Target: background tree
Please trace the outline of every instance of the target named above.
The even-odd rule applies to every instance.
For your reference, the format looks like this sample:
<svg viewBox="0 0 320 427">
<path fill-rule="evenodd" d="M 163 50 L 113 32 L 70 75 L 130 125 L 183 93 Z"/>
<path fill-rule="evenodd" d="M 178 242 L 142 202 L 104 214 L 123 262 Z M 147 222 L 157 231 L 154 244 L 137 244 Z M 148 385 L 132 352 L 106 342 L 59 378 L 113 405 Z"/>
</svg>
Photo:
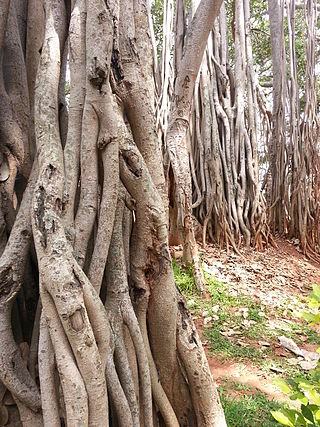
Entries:
<svg viewBox="0 0 320 427">
<path fill-rule="evenodd" d="M 256 246 L 261 250 L 270 240 L 267 222 L 265 201 L 262 194 L 259 179 L 258 148 L 258 124 L 259 117 L 257 83 L 257 77 L 253 65 L 249 1 L 234 1 L 234 54 L 231 63 L 226 12 L 223 8 L 212 33 L 206 56 L 203 62 L 194 104 L 194 115 L 192 139 L 192 148 L 196 173 L 195 187 L 200 189 L 197 199 L 196 215 L 203 226 L 203 238 L 204 244 L 208 231 L 210 239 L 228 248 L 230 244 L 236 251 L 238 245 L 244 244 Z"/>
<path fill-rule="evenodd" d="M 260 188 L 258 158 L 258 122 L 260 118 L 258 108 L 257 77 L 254 70 L 251 40 L 249 2 L 235 2 L 233 11 L 228 7 L 228 12 L 234 15 L 234 41 L 229 41 L 227 14 L 224 5 L 210 35 L 199 73 L 197 77 L 191 103 L 192 119 L 190 128 L 186 134 L 186 141 L 180 140 L 185 149 L 179 148 L 180 158 L 184 154 L 183 168 L 181 167 L 182 161 L 175 168 L 180 170 L 180 175 L 188 176 L 189 186 L 192 178 L 193 192 L 190 204 L 192 212 L 203 227 L 203 239 L 205 244 L 208 234 L 211 240 L 235 249 L 243 243 L 261 248 L 270 241 L 266 212 L 266 205 Z M 191 1 L 189 10 L 184 2 L 178 2 L 174 31 L 174 53 L 170 59 L 174 60 L 175 68 L 163 65 L 170 60 L 167 45 L 173 38 L 170 34 L 172 27 L 166 26 L 162 36 L 163 46 L 161 62 L 166 71 L 162 75 L 162 100 L 171 95 L 167 82 L 174 81 L 176 86 L 179 62 L 184 48 L 183 44 L 197 3 Z M 180 231 L 176 226 L 179 215 L 179 193 L 176 182 L 175 173 L 169 174 L 171 210 L 170 227 L 174 234 Z M 166 105 L 160 104 L 161 127 L 167 142 L 171 116 Z M 183 239 L 185 259 L 189 259 L 186 254 L 189 247 Z M 197 267 L 197 256 L 189 257 Z M 170 156 L 170 145 L 165 147 Z M 168 168 L 165 155 L 165 169 Z M 162 16 L 166 16 L 167 6 Z M 192 219 L 186 222 L 192 225 Z M 175 99 L 174 91 L 171 99 Z M 163 94 L 168 89 L 167 96 Z M 162 118 L 168 117 L 167 122 Z"/>
<path fill-rule="evenodd" d="M 292 1 L 273 1 L 269 0 L 269 20 L 267 2 L 226 2 L 226 10 L 222 9 L 210 36 L 196 82 L 191 104 L 192 117 L 186 137 L 183 168 L 179 165 L 182 174 L 192 182 L 191 212 L 201 224 L 204 244 L 208 238 L 222 246 L 232 246 L 235 250 L 244 243 L 261 249 L 274 241 L 272 235 L 280 234 L 299 239 L 304 253 L 316 257 L 318 228 L 317 212 L 317 170 L 318 132 L 317 99 L 312 100 L 314 115 L 313 135 L 309 142 L 300 135 L 305 122 L 305 109 L 311 111 L 305 101 L 316 94 L 317 77 L 316 72 L 317 49 L 310 48 L 317 36 L 316 2 L 312 6 Z M 170 119 L 169 106 L 175 99 L 173 84 L 178 72 L 177 65 L 183 52 L 188 25 L 192 18 L 196 2 L 178 2 L 174 29 L 168 18 L 169 2 L 165 2 L 162 41 L 161 73 L 162 87 L 159 108 L 160 135 L 167 142 Z M 170 226 L 172 242 L 179 243 L 178 210 L 180 196 L 168 158 L 170 154 L 169 146 L 164 145 L 164 162 L 169 182 L 170 204 Z M 186 238 L 183 242 L 185 259 L 189 248 Z M 156 24 L 161 20 L 162 14 L 160 9 Z M 309 9 L 314 10 L 315 16 L 311 19 Z M 198 266 L 198 257 L 193 255 L 194 262 Z"/>
<path fill-rule="evenodd" d="M 277 231 L 284 234 L 286 227 L 285 220 L 286 216 L 288 192 L 286 186 L 286 171 L 287 151 L 285 133 L 285 106 L 287 85 L 286 72 L 285 43 L 284 45 L 284 1 L 280 0 L 268 0 L 271 41 L 272 63 L 273 93 L 272 96 L 273 103 L 272 118 L 272 137 L 270 145 L 270 167 L 272 179 L 270 215 L 270 221 L 272 225 L 273 232 Z"/>
<path fill-rule="evenodd" d="M 210 30 L 222 4 L 222 0 L 210 1 L 201 1 L 195 11 L 194 16 L 190 16 L 190 22 L 188 28 L 184 27 L 185 17 L 185 4 L 181 1 L 176 2 L 176 33 L 175 56 L 175 75 L 171 106 L 168 119 L 168 126 L 166 134 L 166 143 L 173 179 L 170 184 L 172 188 L 175 207 L 172 211 L 173 213 L 170 219 L 170 224 L 176 224 L 176 228 L 182 234 L 184 255 L 184 260 L 193 262 L 194 274 L 198 286 L 203 292 L 204 286 L 195 237 L 192 216 L 192 187 L 189 163 L 189 153 L 187 139 L 187 135 L 189 128 L 190 113 L 194 87 Z"/>
<path fill-rule="evenodd" d="M 304 6 L 305 28 L 305 88 L 300 87 L 303 81 L 299 76 L 299 71 L 296 52 L 296 29 L 295 24 L 296 10 L 294 1 L 276 2 L 269 0 L 273 80 L 273 95 L 272 138 L 270 146 L 270 167 L 272 178 L 272 196 L 270 210 L 270 221 L 273 231 L 299 239 L 303 253 L 318 259 L 319 243 L 319 208 L 318 204 L 319 132 L 319 125 L 318 108 L 316 98 L 315 49 L 317 13 L 317 2 L 306 1 Z M 284 26 L 287 22 L 288 46 L 288 55 L 285 54 L 285 47 Z"/>
</svg>

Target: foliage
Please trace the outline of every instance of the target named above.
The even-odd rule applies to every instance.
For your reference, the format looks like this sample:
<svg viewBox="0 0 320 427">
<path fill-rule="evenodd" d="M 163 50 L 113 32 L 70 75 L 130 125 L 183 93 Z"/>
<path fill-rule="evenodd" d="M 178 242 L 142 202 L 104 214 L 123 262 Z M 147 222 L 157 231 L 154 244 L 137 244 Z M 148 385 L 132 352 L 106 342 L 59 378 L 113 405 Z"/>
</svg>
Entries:
<svg viewBox="0 0 320 427">
<path fill-rule="evenodd" d="M 163 0 L 153 0 L 152 3 L 151 8 L 151 12 L 153 21 L 153 25 L 156 43 L 157 45 L 157 52 L 159 57 L 160 57 L 162 46 L 163 34 L 162 29 L 163 31 Z"/>
<path fill-rule="evenodd" d="M 291 400 L 297 400 L 301 402 L 301 409 L 282 409 L 272 412 L 272 414 L 277 421 L 282 425 L 293 427 L 313 427 L 320 426 L 320 364 L 318 361 L 317 369 L 310 371 L 310 379 L 308 380 L 299 377 L 294 380 L 291 379 L 287 380 L 278 379 L 274 382 L 283 392 L 289 395 Z M 310 312 L 302 312 L 301 317 L 308 321 L 312 325 L 316 324 L 320 327 L 320 286 L 315 285 L 309 301 Z M 317 351 L 320 352 L 320 347 Z"/>
<path fill-rule="evenodd" d="M 272 69 L 270 31 L 270 26 L 268 14 L 268 0 L 250 0 L 251 31 L 252 41 L 253 57 L 256 70 L 259 76 L 259 81 L 261 84 L 268 83 L 272 84 Z M 295 14 L 295 43 L 297 66 L 297 72 L 298 84 L 301 91 L 301 96 L 304 92 L 305 83 L 306 55 L 306 41 L 305 36 L 306 32 L 304 14 L 303 10 L 296 9 Z M 228 19 L 228 30 L 230 45 L 230 55 L 232 60 L 234 53 L 234 47 L 232 39 L 233 1 L 229 0 L 225 2 Z M 285 42 L 287 55 L 289 54 L 289 43 L 287 19 L 285 16 L 284 21 Z M 286 62 L 289 63 L 289 57 Z M 303 97 L 302 100 L 302 105 L 303 107 Z"/>
</svg>

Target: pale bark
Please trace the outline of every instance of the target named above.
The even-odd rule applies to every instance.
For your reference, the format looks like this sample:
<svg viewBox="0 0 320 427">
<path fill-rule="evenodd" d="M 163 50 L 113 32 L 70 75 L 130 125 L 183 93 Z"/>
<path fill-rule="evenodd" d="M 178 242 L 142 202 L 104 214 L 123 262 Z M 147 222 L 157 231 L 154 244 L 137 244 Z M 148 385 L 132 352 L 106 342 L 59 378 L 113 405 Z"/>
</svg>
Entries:
<svg viewBox="0 0 320 427">
<path fill-rule="evenodd" d="M 55 381 L 55 364 L 54 351 L 49 334 L 48 328 L 44 316 L 41 316 L 40 326 L 39 349 L 39 372 L 41 395 L 41 403 L 44 422 L 44 426 L 55 427 L 60 425 L 59 409 Z"/>
<path fill-rule="evenodd" d="M 175 192 L 174 198 L 177 208 L 177 216 L 173 219 L 181 231 L 183 239 L 184 257 L 187 261 L 193 262 L 194 274 L 199 289 L 204 293 L 204 282 L 200 265 L 192 218 L 192 196 L 191 177 L 189 165 L 189 152 L 187 142 L 187 133 L 189 126 L 189 119 L 192 99 L 195 82 L 207 41 L 209 33 L 218 14 L 222 1 L 218 0 L 213 3 L 208 0 L 202 0 L 199 5 L 185 35 L 183 54 L 179 53 L 179 44 L 177 54 L 175 67 L 177 71 L 173 92 L 173 100 L 169 116 L 166 142 L 174 178 Z"/>
<path fill-rule="evenodd" d="M 315 57 L 316 23 L 317 7 L 316 2 L 307 2 L 305 6 L 306 36 L 306 86 L 302 88 L 298 86 L 295 29 L 296 3 L 287 1 L 274 4 L 270 1 L 269 8 L 271 31 L 271 40 L 273 67 L 273 91 L 272 142 L 270 146 L 270 169 L 272 177 L 272 197 L 270 201 L 270 222 L 273 230 L 300 240 L 301 249 L 304 254 L 318 260 L 319 236 L 318 211 L 318 168 L 319 160 L 318 149 L 319 127 L 319 117 L 316 112 L 315 83 Z M 288 82 L 289 94 L 286 93 L 286 59 L 284 54 L 283 21 L 284 6 L 286 6 L 289 43 L 289 64 L 290 78 Z M 305 106 L 302 113 L 299 99 L 304 91 Z M 285 124 L 285 112 L 290 118 L 290 124 Z M 290 130 L 287 138 L 286 131 L 286 125 Z M 288 111 L 285 110 L 286 101 Z M 312 131 L 310 126 L 313 122 Z"/>
<path fill-rule="evenodd" d="M 195 86 L 192 110 L 191 146 L 190 161 L 193 185 L 193 212 L 203 228 L 203 245 L 210 239 L 229 250 L 230 245 L 237 253 L 241 244 L 251 245 L 261 250 L 272 240 L 268 229 L 266 206 L 259 183 L 257 143 L 258 133 L 258 102 L 256 77 L 253 67 L 250 26 L 249 2 L 235 1 L 234 6 L 235 19 L 234 34 L 235 54 L 233 71 L 230 64 L 229 53 L 230 47 L 227 32 L 226 10 L 223 4 L 219 16 L 210 35 Z"/>
<path fill-rule="evenodd" d="M 88 397 L 89 415 L 89 425 L 102 425 L 108 416 L 106 384 L 101 361 L 92 330 L 86 311 L 81 289 L 73 272 L 73 262 L 70 254 L 71 249 L 66 240 L 60 216 L 64 176 L 63 167 L 63 154 L 58 131 L 58 99 L 57 99 L 59 80 L 60 51 L 59 46 L 64 29 L 63 20 L 63 4 L 60 0 L 53 4 L 46 2 L 46 30 L 37 79 L 35 103 L 35 124 L 37 147 L 39 154 L 39 176 L 34 195 L 32 212 L 33 231 L 40 272 L 40 281 L 45 287 L 44 291 L 49 293 L 56 307 L 59 318 L 67 335 L 85 384 Z M 50 146 L 44 136 L 49 137 Z M 44 314 L 47 308 L 43 303 Z"/>
<path fill-rule="evenodd" d="M 63 423 L 69 426 L 152 426 L 164 424 L 169 426 L 210 424 L 220 407 L 214 394 L 206 396 L 205 387 L 216 390 L 202 347 L 190 356 L 179 356 L 178 342 L 180 333 L 175 285 L 168 243 L 167 199 L 160 147 L 158 143 L 155 111 L 154 60 L 147 5 L 143 0 L 129 2 L 91 0 L 28 2 L 28 20 L 26 20 L 26 2 L 19 4 L 12 0 L 17 9 L 2 16 L 0 24 L 11 37 L 4 42 L 3 68 L 6 80 L 3 91 L 12 123 L 0 123 L 1 136 L 7 131 L 11 152 L 3 151 L 0 187 L 3 195 L 9 194 L 13 209 L 11 220 L 4 203 L 1 204 L 0 313 L 0 355 L 0 380 L 13 395 L 24 426 L 58 426 Z M 23 163 L 31 162 L 35 152 L 37 157 L 26 188 L 18 183 Z M 187 364 L 199 364 L 204 382 L 203 388 L 193 375 L 182 367 L 181 359 Z M 70 90 L 68 122 L 64 120 L 67 101 L 64 95 L 67 57 L 70 71 Z M 203 405 L 194 399 L 199 389 L 204 400 Z M 31 298 L 35 312 L 24 308 Z M 13 68 L 21 82 L 15 87 Z M 1 4 L 4 13 L 10 2 Z M 22 173 L 28 178 L 26 167 Z M 40 393 L 35 383 L 40 383 Z"/>
<path fill-rule="evenodd" d="M 68 130 L 66 144 L 64 150 L 65 181 L 63 197 L 63 214 L 67 236 L 73 244 L 74 238 L 74 220 L 75 202 L 80 170 L 80 150 L 82 123 L 83 109 L 85 98 L 85 50 L 86 46 L 85 33 L 85 0 L 77 0 L 72 11 L 69 28 L 69 49 L 70 55 L 69 59 L 70 75 L 70 98 L 69 113 Z"/>
<path fill-rule="evenodd" d="M 285 183 L 286 163 L 285 119 L 286 78 L 284 37 L 283 21 L 284 11 L 284 0 L 268 0 L 268 4 L 271 36 L 272 66 L 273 74 L 273 100 L 272 123 L 272 140 L 270 146 L 270 168 L 273 178 L 272 183 L 270 215 L 270 221 L 273 232 L 277 231 L 281 233 L 288 231 L 285 219 L 286 199 L 287 192 Z"/>
</svg>

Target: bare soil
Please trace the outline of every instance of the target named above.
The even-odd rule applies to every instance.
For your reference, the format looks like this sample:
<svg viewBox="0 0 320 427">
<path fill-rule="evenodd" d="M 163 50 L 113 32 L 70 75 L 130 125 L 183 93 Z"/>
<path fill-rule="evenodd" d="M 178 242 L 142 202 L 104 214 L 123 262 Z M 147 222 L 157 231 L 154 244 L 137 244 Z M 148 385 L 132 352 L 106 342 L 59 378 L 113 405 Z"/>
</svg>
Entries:
<svg viewBox="0 0 320 427">
<path fill-rule="evenodd" d="M 282 308 L 284 321 L 286 321 L 286 310 L 294 306 L 301 297 L 309 294 L 313 284 L 320 284 L 320 266 L 310 261 L 303 256 L 294 242 L 276 238 L 277 248 L 270 248 L 261 253 L 251 249 L 241 249 L 241 256 L 220 249 L 213 245 L 200 246 L 200 250 L 205 269 L 219 280 L 230 284 L 230 291 L 234 296 L 244 295 L 257 300 L 270 311 L 269 323 L 272 328 L 272 322 L 278 323 L 279 319 L 273 319 L 272 313 L 275 309 Z M 259 368 L 249 360 L 244 362 L 230 359 L 225 360 L 220 356 L 207 352 L 209 363 L 214 377 L 218 384 L 227 387 L 230 395 L 241 397 L 247 391 L 239 391 L 232 388 L 232 381 L 248 386 L 249 393 L 262 392 L 269 398 L 281 401 L 286 399 L 273 384 L 273 380 L 276 374 Z M 271 343 L 274 358 L 293 357 L 289 352 L 276 343 Z M 195 320 L 201 336 L 204 328 L 201 317 Z M 317 344 L 304 344 L 304 349 L 313 351 L 317 348 Z M 207 350 L 207 344 L 204 338 L 204 345 Z M 258 341 L 254 344 L 259 345 Z"/>
<path fill-rule="evenodd" d="M 278 248 L 271 247 L 263 252 L 258 252 L 250 248 L 241 250 L 241 257 L 231 251 L 229 254 L 213 245 L 200 246 L 200 251 L 206 264 L 211 268 L 212 273 L 216 273 L 217 280 L 226 281 L 231 284 L 235 292 L 261 299 L 262 304 L 265 300 L 266 305 L 278 305 L 286 297 L 299 294 L 307 295 L 310 291 L 313 283 L 320 283 L 320 265 L 306 259 L 296 246 L 290 241 L 279 238 L 275 240 Z"/>
</svg>

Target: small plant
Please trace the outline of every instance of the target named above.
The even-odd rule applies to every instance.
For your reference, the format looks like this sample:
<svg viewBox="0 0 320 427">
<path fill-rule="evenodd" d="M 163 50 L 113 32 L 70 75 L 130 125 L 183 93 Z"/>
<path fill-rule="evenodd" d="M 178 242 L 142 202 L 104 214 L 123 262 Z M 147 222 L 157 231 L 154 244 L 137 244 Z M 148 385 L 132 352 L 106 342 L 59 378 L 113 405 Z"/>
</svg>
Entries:
<svg viewBox="0 0 320 427">
<path fill-rule="evenodd" d="M 310 375 L 308 380 L 301 378 L 297 378 L 294 380 L 286 380 L 278 379 L 274 382 L 283 392 L 289 395 L 291 400 L 299 400 L 301 403 L 301 410 L 289 408 L 271 412 L 274 418 L 282 425 L 292 427 L 320 427 L 320 363 L 318 362 L 316 369 L 310 371 Z M 309 306 L 311 311 L 301 313 L 301 317 L 308 321 L 311 326 L 316 325 L 320 326 L 320 286 L 314 285 L 312 294 L 309 299 Z M 320 348 L 316 351 L 320 352 Z"/>
</svg>

